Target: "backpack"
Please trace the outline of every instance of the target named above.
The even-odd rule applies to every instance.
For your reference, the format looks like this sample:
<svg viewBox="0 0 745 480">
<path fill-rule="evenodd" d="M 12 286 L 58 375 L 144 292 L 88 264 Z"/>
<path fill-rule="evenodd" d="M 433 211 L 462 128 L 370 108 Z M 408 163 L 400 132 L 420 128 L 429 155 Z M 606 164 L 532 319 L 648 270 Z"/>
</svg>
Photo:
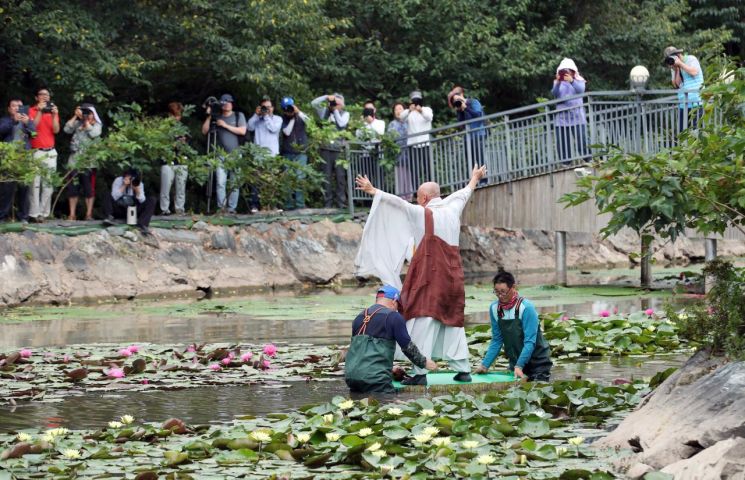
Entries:
<svg viewBox="0 0 745 480">
<path fill-rule="evenodd" d="M 246 134 L 242 135 L 236 135 L 238 138 L 238 142 L 239 146 L 243 146 L 244 144 L 248 142 L 248 131 L 247 129 Z M 238 127 L 239 125 L 239 116 L 243 115 L 244 117 L 244 122 L 248 123 L 247 122 L 247 120 L 242 112 L 236 111 L 234 111 L 235 116 L 234 118 L 235 124 L 234 126 Z"/>
</svg>

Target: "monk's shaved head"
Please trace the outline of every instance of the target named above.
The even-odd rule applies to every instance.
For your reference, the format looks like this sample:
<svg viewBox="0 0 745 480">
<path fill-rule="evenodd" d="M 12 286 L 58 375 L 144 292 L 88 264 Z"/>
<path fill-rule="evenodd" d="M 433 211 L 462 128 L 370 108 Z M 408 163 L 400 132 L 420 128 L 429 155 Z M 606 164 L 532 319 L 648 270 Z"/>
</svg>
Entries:
<svg viewBox="0 0 745 480">
<path fill-rule="evenodd" d="M 426 206 L 431 199 L 440 197 L 440 187 L 437 183 L 433 182 L 426 182 L 421 184 L 417 191 L 417 203 L 422 206 Z"/>
</svg>

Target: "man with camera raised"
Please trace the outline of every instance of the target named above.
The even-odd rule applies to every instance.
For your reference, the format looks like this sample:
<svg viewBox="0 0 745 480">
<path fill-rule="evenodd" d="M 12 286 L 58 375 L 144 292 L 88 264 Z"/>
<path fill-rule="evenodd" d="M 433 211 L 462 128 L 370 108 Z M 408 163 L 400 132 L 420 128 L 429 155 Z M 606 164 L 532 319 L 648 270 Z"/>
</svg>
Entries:
<svg viewBox="0 0 745 480">
<path fill-rule="evenodd" d="M 430 147 L 430 136 L 428 132 L 432 129 L 433 113 L 432 108 L 424 106 L 423 97 L 421 91 L 413 91 L 410 95 L 410 99 L 409 110 L 405 109 L 400 115 L 400 119 L 406 123 L 409 135 L 407 142 L 409 149 L 409 156 L 414 171 L 415 183 L 421 183 L 434 181 L 430 163 L 431 162 Z"/>
<path fill-rule="evenodd" d="M 335 206 L 343 209 L 346 205 L 346 196 L 347 186 L 345 169 L 336 164 L 342 148 L 341 140 L 335 140 L 322 146 L 320 150 L 320 154 L 325 163 L 324 172 L 328 182 L 325 193 L 325 207 L 330 208 Z M 311 105 L 316 111 L 320 119 L 332 123 L 340 131 L 346 129 L 350 119 L 350 113 L 345 111 L 344 96 L 338 93 L 334 93 L 330 95 L 322 95 L 312 101 Z"/>
<path fill-rule="evenodd" d="M 213 97 L 207 100 L 214 100 L 205 105 L 207 116 L 202 126 L 202 133 L 206 135 L 212 132 L 216 134 L 216 146 L 228 153 L 240 146 L 240 138 L 246 135 L 246 121 L 243 113 L 234 111 L 234 97 L 229 94 L 223 94 L 217 103 Z M 226 188 L 228 176 L 233 174 L 218 166 L 216 173 L 217 189 L 216 193 L 218 208 L 224 209 L 226 205 Z M 239 188 L 233 188 L 227 201 L 227 213 L 236 213 L 239 196 Z M 212 112 L 220 107 L 220 116 L 212 116 Z M 209 147 L 214 148 L 215 144 Z"/>
<path fill-rule="evenodd" d="M 690 126 L 696 127 L 703 111 L 698 107 L 702 106 L 700 92 L 704 81 L 702 69 L 698 60 L 694 55 L 685 54 L 683 50 L 677 49 L 673 45 L 664 49 L 664 62 L 671 70 L 671 78 L 673 86 L 678 88 L 679 110 L 679 126 L 681 131 Z M 687 110 L 689 118 L 685 116 Z"/>
<path fill-rule="evenodd" d="M 31 141 L 31 146 L 34 150 L 34 157 L 41 160 L 43 164 L 53 172 L 57 169 L 57 152 L 55 148 L 55 135 L 60 131 L 60 122 L 58 108 L 51 100 L 49 88 L 43 87 L 37 90 L 36 97 L 36 104 L 29 109 L 29 116 L 33 121 L 37 134 Z M 36 176 L 33 183 L 29 189 L 30 220 L 37 222 L 43 222 L 44 218 L 49 217 L 51 212 L 51 201 L 53 190 L 53 185 L 40 176 Z"/>
<path fill-rule="evenodd" d="M 293 98 L 288 96 L 281 99 L 281 106 L 283 114 L 281 152 L 282 156 L 301 165 L 306 166 L 308 161 L 306 150 L 308 143 L 308 137 L 306 129 L 306 123 L 309 117 L 297 107 Z M 299 190 L 294 192 L 285 204 L 285 210 L 291 210 L 297 208 L 305 208 L 305 200 L 303 190 Z"/>
<path fill-rule="evenodd" d="M 137 170 L 130 168 L 124 172 L 122 176 L 117 177 L 112 184 L 111 193 L 105 196 L 104 203 L 104 210 L 106 217 L 105 223 L 111 224 L 114 218 L 127 219 L 129 207 L 136 207 L 137 219 L 136 225 L 144 235 L 150 235 L 149 224 L 154 212 L 156 205 L 156 199 L 153 197 L 146 197 L 144 185 Z"/>
<path fill-rule="evenodd" d="M 14 142 L 19 141 L 24 143 L 26 150 L 31 150 L 30 139 L 36 135 L 34 122 L 28 115 L 28 107 L 24 107 L 21 99 L 11 98 L 8 103 L 7 109 L 8 115 L 0 119 L 0 142 Z M 0 183 L 0 221 L 4 221 L 11 216 L 13 201 L 17 186 L 20 192 L 21 204 L 18 213 L 18 217 L 22 222 L 26 222 L 28 218 L 28 187 L 14 181 Z"/>
<path fill-rule="evenodd" d="M 273 156 L 279 155 L 279 137 L 282 124 L 282 117 L 273 114 L 274 110 L 272 102 L 268 97 L 264 97 L 256 108 L 255 112 L 248 121 L 248 130 L 254 132 L 254 143 L 269 150 Z M 259 203 L 258 192 L 255 187 L 251 187 L 251 195 L 249 201 L 251 213 L 256 213 L 260 207 Z"/>
<path fill-rule="evenodd" d="M 76 164 L 79 154 L 84 150 L 85 146 L 101 135 L 102 131 L 102 123 L 93 105 L 89 103 L 83 103 L 75 109 L 74 114 L 66 123 L 64 127 L 65 133 L 73 135 L 70 147 L 71 152 L 68 161 L 68 187 L 69 220 L 76 220 L 76 212 L 79 195 L 82 193 L 85 199 L 86 209 L 85 220 L 92 220 L 95 192 L 96 166 L 89 165 L 82 168 Z"/>
</svg>

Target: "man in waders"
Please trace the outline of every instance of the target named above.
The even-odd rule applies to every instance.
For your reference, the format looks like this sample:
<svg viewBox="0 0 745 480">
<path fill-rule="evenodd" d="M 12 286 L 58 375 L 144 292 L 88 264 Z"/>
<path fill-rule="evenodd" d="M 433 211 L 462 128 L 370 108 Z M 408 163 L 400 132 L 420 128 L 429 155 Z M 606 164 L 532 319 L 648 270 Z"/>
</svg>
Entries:
<svg viewBox="0 0 745 480">
<path fill-rule="evenodd" d="M 514 277 L 510 272 L 500 271 L 493 278 L 494 292 L 499 299 L 492 303 L 489 310 L 492 329 L 492 340 L 481 365 L 477 368 L 476 373 L 485 373 L 497 357 L 503 345 L 509 364 L 509 368 L 514 371 L 515 378 L 526 378 L 530 381 L 549 381 L 552 364 L 549 346 L 541 331 L 537 313 L 532 303 L 518 294 Z"/>
<path fill-rule="evenodd" d="M 454 381 L 471 382 L 467 343 L 464 328 L 464 312 L 465 302 L 464 277 L 459 250 L 460 222 L 461 214 L 481 178 L 486 175 L 486 167 L 474 166 L 468 186 L 441 199 L 439 185 L 433 182 L 422 183 L 417 192 L 417 206 L 398 197 L 376 189 L 366 176 L 358 176 L 356 180 L 357 188 L 373 196 L 373 204 L 364 229 L 359 252 L 355 262 L 357 276 L 375 275 L 385 282 L 396 286 L 400 285 L 400 273 L 405 259 L 411 260 L 401 295 L 409 334 L 425 356 L 435 359 L 445 359 L 456 373 Z M 427 385 L 427 369 L 416 366 L 412 377 L 402 382 L 409 385 Z"/>
<path fill-rule="evenodd" d="M 432 370 L 437 370 L 437 364 L 423 356 L 408 334 L 404 318 L 398 313 L 400 293 L 395 287 L 385 285 L 377 291 L 376 303 L 366 309 L 356 317 L 353 323 L 351 344 L 345 358 L 345 380 L 351 391 L 366 393 L 391 393 L 395 391 L 392 383 L 393 377 L 392 371 L 396 344 L 400 346 L 403 352 L 415 365 Z"/>
</svg>

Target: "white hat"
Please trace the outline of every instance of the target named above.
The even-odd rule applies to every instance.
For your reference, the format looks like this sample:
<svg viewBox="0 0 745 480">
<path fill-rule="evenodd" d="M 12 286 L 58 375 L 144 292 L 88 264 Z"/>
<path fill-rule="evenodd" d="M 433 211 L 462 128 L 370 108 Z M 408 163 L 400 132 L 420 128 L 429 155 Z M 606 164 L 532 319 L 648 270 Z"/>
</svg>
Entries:
<svg viewBox="0 0 745 480">
<path fill-rule="evenodd" d="M 578 69 L 574 61 L 570 58 L 564 58 L 560 63 L 556 70 L 557 75 L 561 69 L 569 69 L 575 72 L 575 77 L 581 80 L 585 80 L 580 74 Z"/>
</svg>

